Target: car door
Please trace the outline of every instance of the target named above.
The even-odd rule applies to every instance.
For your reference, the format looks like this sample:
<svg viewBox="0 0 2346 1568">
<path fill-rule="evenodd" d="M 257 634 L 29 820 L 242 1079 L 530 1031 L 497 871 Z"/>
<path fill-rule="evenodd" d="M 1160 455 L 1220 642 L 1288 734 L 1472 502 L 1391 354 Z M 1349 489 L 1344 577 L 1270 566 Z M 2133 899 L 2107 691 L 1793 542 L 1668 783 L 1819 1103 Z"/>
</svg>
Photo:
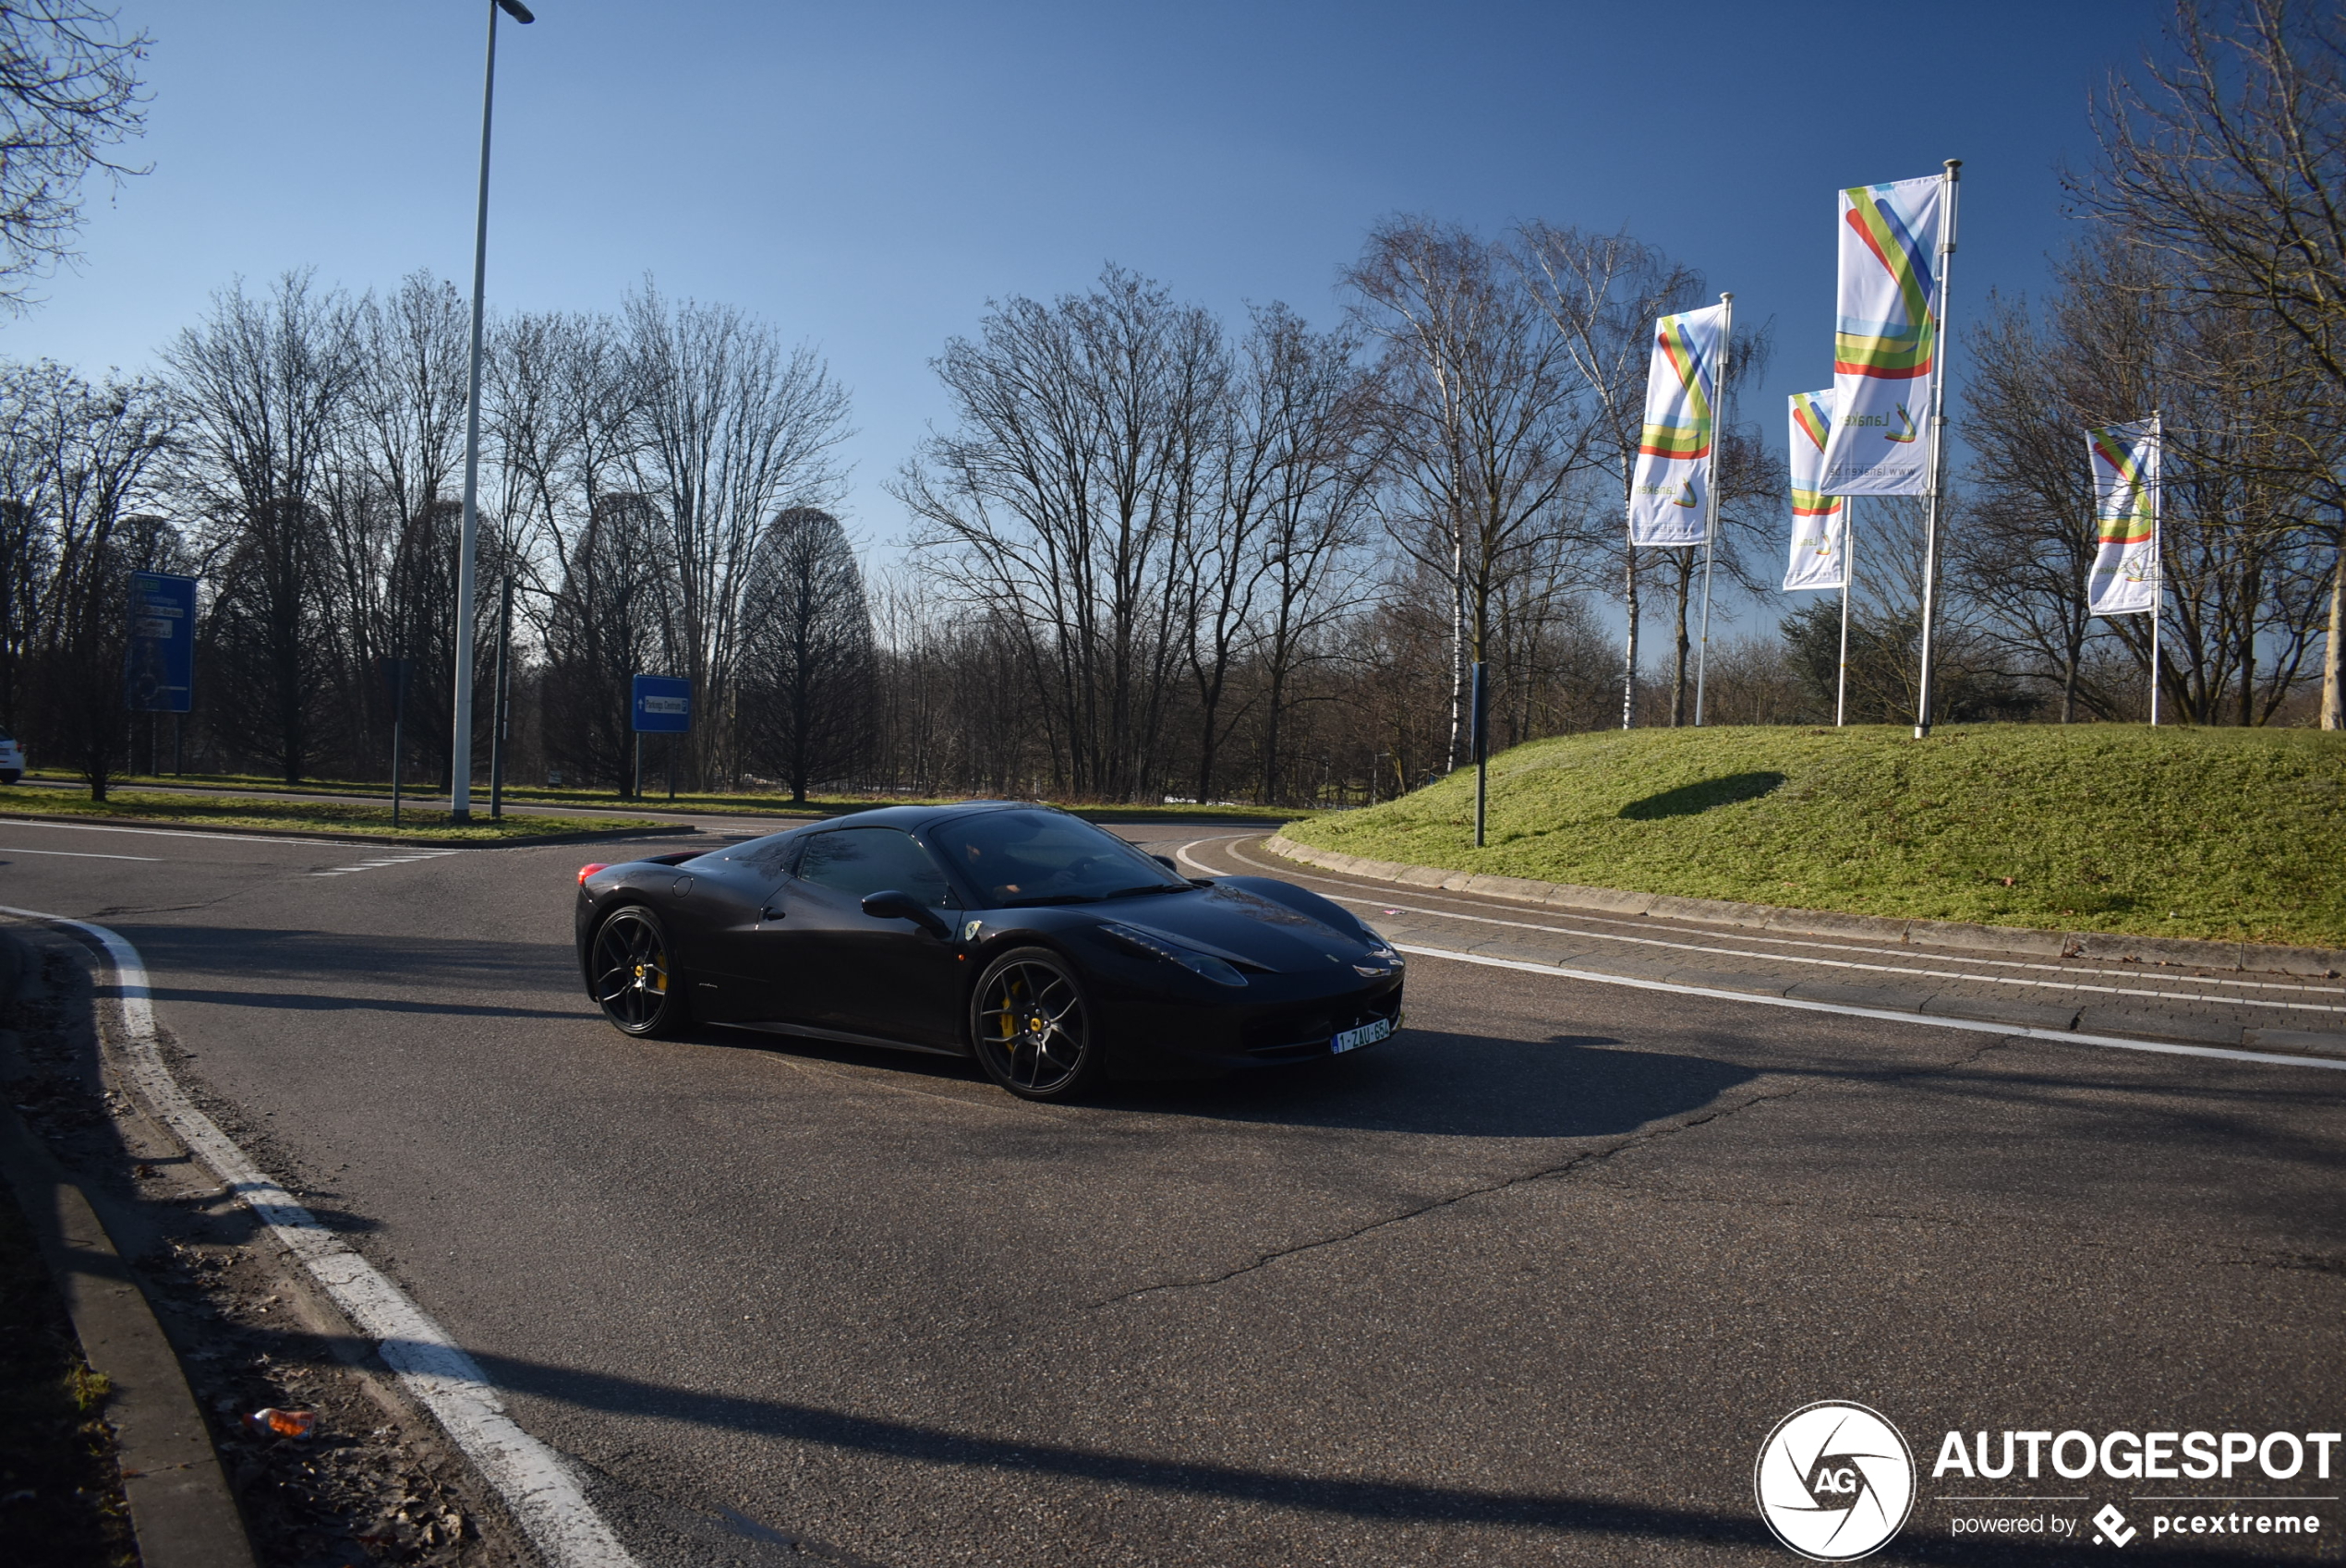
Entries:
<svg viewBox="0 0 2346 1568">
<path fill-rule="evenodd" d="M 691 878 L 680 877 L 669 910 L 677 925 L 687 974 L 693 987 L 695 1016 L 709 1021 L 752 1021 L 780 1017 L 766 983 L 771 967 L 761 938 L 780 911 L 775 895 L 799 846 L 795 838 L 779 835 L 745 843 L 691 862 Z"/>
<path fill-rule="evenodd" d="M 901 828 L 844 826 L 806 836 L 792 877 L 775 895 L 781 918 L 763 924 L 756 940 L 773 958 L 763 966 L 779 1020 L 933 1048 L 961 1049 L 961 959 L 955 926 L 961 907 L 948 879 L 927 850 Z M 908 893 L 934 911 L 949 929 L 942 938 L 905 919 L 866 916 L 860 904 L 868 894 L 891 889 Z"/>
</svg>

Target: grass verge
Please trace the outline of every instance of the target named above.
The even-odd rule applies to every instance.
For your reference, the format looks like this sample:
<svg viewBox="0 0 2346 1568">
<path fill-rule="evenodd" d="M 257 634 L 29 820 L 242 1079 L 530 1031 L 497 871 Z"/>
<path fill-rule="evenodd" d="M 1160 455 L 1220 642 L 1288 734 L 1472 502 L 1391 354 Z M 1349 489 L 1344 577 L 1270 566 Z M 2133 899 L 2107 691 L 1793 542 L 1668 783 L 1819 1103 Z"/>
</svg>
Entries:
<svg viewBox="0 0 2346 1568">
<path fill-rule="evenodd" d="M 594 835 L 669 826 L 650 819 L 603 816 L 574 817 L 539 814 L 514 815 L 493 822 L 478 813 L 467 825 L 454 824 L 446 811 L 405 808 L 398 827 L 393 827 L 389 806 L 359 802 L 307 802 L 116 790 L 103 802 L 47 790 L 0 796 L 0 820 L 11 816 L 82 816 L 103 819 L 132 819 L 175 825 L 359 834 L 390 841 L 427 839 L 492 845 L 509 840 L 565 834 Z"/>
<path fill-rule="evenodd" d="M 1297 842 L 1376 859 L 1606 887 L 1842 911 L 2041 928 L 2346 947 L 2346 736 L 2314 731 L 2090 726 L 1988 726 L 1944 729 L 1918 743 L 1904 727 L 1739 728 L 1612 732 L 1539 741 L 1492 760 L 1486 848 L 1472 848 L 1473 775 L 1470 768 L 1394 802 L 1291 826 Z"/>
</svg>

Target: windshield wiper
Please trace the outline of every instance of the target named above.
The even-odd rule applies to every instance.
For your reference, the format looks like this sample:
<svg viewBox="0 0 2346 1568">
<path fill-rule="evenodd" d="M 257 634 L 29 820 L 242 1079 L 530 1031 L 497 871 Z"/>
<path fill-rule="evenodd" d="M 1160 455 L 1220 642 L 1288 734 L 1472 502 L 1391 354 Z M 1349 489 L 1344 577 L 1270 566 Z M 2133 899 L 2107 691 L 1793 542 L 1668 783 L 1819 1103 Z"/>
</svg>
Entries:
<svg viewBox="0 0 2346 1568">
<path fill-rule="evenodd" d="M 1006 909 L 1085 903 L 1099 901 L 1103 896 L 1097 895 L 1059 894 L 1003 901 L 993 907 Z"/>
<path fill-rule="evenodd" d="M 1173 884 L 1155 884 L 1123 889 L 1116 892 L 1100 896 L 1104 899 L 1146 895 L 1187 891 L 1192 890 L 1190 884 L 1183 882 Z"/>
</svg>

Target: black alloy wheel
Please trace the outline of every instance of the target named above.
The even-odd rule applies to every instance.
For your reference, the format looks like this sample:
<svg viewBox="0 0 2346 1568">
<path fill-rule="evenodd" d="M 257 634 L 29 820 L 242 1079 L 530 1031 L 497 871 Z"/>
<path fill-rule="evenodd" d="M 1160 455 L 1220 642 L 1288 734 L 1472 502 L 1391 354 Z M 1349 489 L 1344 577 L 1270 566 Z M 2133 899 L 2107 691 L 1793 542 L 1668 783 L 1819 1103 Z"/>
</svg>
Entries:
<svg viewBox="0 0 2346 1568">
<path fill-rule="evenodd" d="M 612 913 L 598 930 L 592 948 L 593 995 L 608 1020 L 623 1033 L 638 1037 L 659 1037 L 674 1033 L 688 1019 L 685 991 L 661 923 L 650 909 L 628 905 Z"/>
<path fill-rule="evenodd" d="M 1037 1101 L 1063 1101 L 1076 1097 L 1098 1079 L 1103 1051 L 1093 1031 L 1092 1014 L 1084 991 L 1063 959 L 1046 948 L 1014 949 L 993 961 L 982 975 L 973 997 L 973 1041 L 980 1065 L 992 1080 L 1017 1097 Z"/>
</svg>

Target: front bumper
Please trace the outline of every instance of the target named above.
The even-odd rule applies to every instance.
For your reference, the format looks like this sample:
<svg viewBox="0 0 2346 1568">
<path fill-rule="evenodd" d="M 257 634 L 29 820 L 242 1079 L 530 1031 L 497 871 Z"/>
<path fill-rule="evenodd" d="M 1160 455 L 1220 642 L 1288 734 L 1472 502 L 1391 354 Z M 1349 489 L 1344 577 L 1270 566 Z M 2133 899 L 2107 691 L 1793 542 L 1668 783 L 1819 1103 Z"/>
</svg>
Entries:
<svg viewBox="0 0 2346 1568">
<path fill-rule="evenodd" d="M 1400 1026 L 1404 977 L 1398 969 L 1388 974 L 1366 979 L 1348 974 L 1337 984 L 1310 977 L 1251 974 L 1249 986 L 1226 1002 L 1131 997 L 1103 999 L 1112 1071 L 1123 1076 L 1190 1075 L 1279 1066 L 1329 1057 L 1336 1034 L 1385 1019 Z"/>
</svg>

